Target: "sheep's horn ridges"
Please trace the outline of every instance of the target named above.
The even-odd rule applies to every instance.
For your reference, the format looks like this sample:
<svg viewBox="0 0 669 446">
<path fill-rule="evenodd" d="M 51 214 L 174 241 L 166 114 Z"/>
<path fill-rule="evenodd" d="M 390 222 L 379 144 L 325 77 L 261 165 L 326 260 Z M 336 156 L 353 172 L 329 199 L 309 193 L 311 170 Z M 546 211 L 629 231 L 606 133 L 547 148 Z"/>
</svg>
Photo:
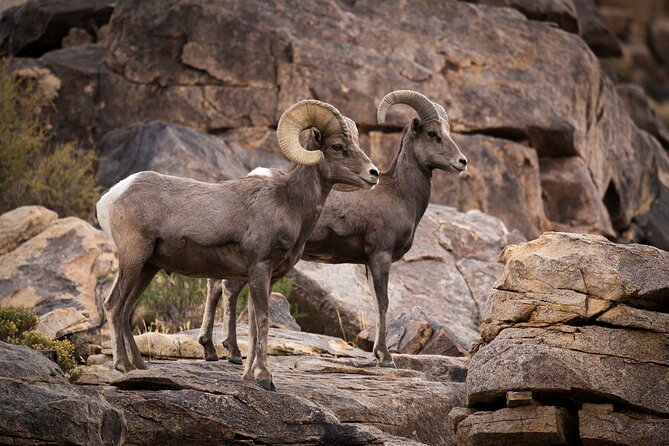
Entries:
<svg viewBox="0 0 669 446">
<path fill-rule="evenodd" d="M 345 119 L 334 106 L 317 100 L 303 100 L 293 105 L 284 112 L 279 121 L 277 132 L 278 143 L 284 156 L 297 164 L 310 165 L 318 164 L 323 158 L 323 153 L 319 151 L 309 151 L 303 148 L 299 141 L 299 136 L 302 131 L 311 127 L 317 127 L 323 134 L 327 131 L 332 131 L 333 118 L 337 127 L 337 131 L 341 131 L 350 140 L 350 131 Z"/>
<path fill-rule="evenodd" d="M 424 95 L 412 90 L 397 90 L 386 95 L 381 101 L 377 110 L 377 122 L 382 125 L 385 121 L 385 117 L 388 110 L 394 104 L 402 103 L 411 106 L 418 114 L 421 121 L 425 122 L 436 119 L 446 119 L 446 114 L 442 107 L 434 103 Z"/>
</svg>

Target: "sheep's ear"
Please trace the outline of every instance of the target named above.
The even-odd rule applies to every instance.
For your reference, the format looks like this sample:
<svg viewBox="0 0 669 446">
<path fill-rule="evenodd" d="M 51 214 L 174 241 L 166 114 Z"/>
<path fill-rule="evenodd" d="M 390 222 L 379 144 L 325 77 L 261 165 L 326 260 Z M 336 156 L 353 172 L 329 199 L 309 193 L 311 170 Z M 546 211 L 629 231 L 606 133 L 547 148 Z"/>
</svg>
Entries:
<svg viewBox="0 0 669 446">
<path fill-rule="evenodd" d="M 310 131 L 310 137 L 316 144 L 320 145 L 321 143 L 322 136 L 320 131 L 316 128 L 311 126 Z"/>
<path fill-rule="evenodd" d="M 422 129 L 420 118 L 416 117 L 415 116 L 412 120 L 411 125 L 411 129 L 414 135 L 418 135 Z"/>
</svg>

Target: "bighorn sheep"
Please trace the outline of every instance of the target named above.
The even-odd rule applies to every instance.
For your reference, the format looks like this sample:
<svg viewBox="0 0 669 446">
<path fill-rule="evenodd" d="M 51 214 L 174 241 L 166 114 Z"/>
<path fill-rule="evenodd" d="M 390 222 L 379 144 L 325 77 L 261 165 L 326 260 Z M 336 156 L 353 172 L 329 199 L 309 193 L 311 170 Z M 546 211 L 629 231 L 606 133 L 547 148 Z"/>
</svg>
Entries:
<svg viewBox="0 0 669 446">
<path fill-rule="evenodd" d="M 373 351 L 379 366 L 393 367 L 394 363 L 386 345 L 386 314 L 388 306 L 388 277 L 391 263 L 399 259 L 411 248 L 415 231 L 429 203 L 433 168 L 462 174 L 465 170 L 468 162 L 450 136 L 450 128 L 444 108 L 415 91 L 401 90 L 390 93 L 383 98 L 377 110 L 378 123 L 383 123 L 388 109 L 394 104 L 402 103 L 411 106 L 418 114 L 404 130 L 400 147 L 388 171 L 381 173 L 380 185 L 370 192 L 333 193 L 329 197 L 315 229 L 309 236 L 302 256 L 305 260 L 329 263 L 357 263 L 366 265 L 371 290 L 376 299 L 378 314 Z M 238 364 L 242 362 L 236 338 L 235 315 L 237 297 L 245 282 L 223 281 L 224 295 L 224 325 L 227 331 L 223 345 L 229 350 L 228 360 Z M 218 360 L 212 339 L 215 310 L 222 293 L 221 285 L 210 280 L 204 318 L 199 339 L 205 350 L 205 360 Z M 280 171 L 272 170 L 263 174 L 281 175 Z"/>
<path fill-rule="evenodd" d="M 306 100 L 293 105 L 282 115 L 277 128 L 278 141 L 283 154 L 298 165 L 285 175 L 278 177 L 248 177 L 217 183 L 208 183 L 149 172 L 142 172 L 132 175 L 111 188 L 97 203 L 97 215 L 102 228 L 111 235 L 117 247 L 119 266 L 113 288 L 103 305 L 110 326 L 114 367 L 122 371 L 146 367 L 132 336 L 129 318 L 133 306 L 159 269 L 189 276 L 248 281 L 251 287 L 251 298 L 249 302 L 250 332 L 250 357 L 256 361 L 247 361 L 242 378 L 256 381 L 265 389 L 275 389 L 267 364 L 268 303 L 271 284 L 283 276 L 299 259 L 308 236 L 316 224 L 331 188 L 340 184 L 369 189 L 378 183 L 378 171 L 358 145 L 355 124 L 330 105 L 316 100 Z M 308 151 L 300 145 L 299 134 L 308 128 Z"/>
</svg>

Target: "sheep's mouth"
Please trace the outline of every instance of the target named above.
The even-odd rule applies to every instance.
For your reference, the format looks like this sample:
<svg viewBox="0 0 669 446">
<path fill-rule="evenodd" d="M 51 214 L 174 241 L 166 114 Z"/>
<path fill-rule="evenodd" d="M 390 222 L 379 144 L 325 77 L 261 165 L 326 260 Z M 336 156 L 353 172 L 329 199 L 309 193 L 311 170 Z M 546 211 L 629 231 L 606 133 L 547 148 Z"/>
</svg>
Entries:
<svg viewBox="0 0 669 446">
<path fill-rule="evenodd" d="M 378 183 L 378 179 L 376 179 L 372 181 L 366 180 L 368 179 L 363 179 L 363 180 L 365 184 L 365 188 L 370 190 L 374 188 Z"/>
<path fill-rule="evenodd" d="M 458 174 L 462 174 L 463 173 L 467 170 L 467 166 L 462 166 L 454 164 L 450 164 L 451 168 Z"/>
</svg>

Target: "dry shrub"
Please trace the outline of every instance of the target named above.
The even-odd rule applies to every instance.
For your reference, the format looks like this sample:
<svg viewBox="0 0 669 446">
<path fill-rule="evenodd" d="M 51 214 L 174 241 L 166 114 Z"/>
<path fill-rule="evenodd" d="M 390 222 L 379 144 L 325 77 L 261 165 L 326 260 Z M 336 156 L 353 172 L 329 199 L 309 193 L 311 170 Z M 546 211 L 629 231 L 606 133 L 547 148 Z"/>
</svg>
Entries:
<svg viewBox="0 0 669 446">
<path fill-rule="evenodd" d="M 94 168 L 97 161 L 95 153 L 82 151 L 74 142 L 54 145 L 51 141 L 51 127 L 42 112 L 44 108 L 53 106 L 52 100 L 44 94 L 38 83 L 24 80 L 9 70 L 9 61 L 0 61 L 0 191 L 0 214 L 23 205 L 43 205 L 57 212 L 62 216 L 72 215 L 87 219 L 91 218 L 93 206 L 101 191 L 95 181 Z"/>
</svg>

